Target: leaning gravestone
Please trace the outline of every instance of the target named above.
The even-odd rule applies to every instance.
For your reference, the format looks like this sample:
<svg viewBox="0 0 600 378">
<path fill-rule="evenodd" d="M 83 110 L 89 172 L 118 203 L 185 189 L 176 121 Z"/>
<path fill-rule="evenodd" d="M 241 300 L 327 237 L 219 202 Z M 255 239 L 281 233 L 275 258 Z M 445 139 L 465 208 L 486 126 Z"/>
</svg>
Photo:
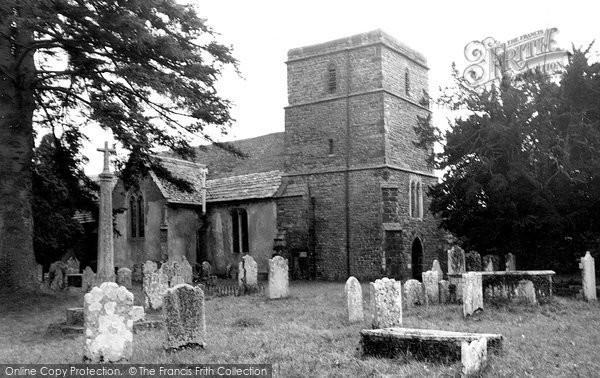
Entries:
<svg viewBox="0 0 600 378">
<path fill-rule="evenodd" d="M 92 289 L 91 288 L 95 286 L 96 280 L 96 275 L 91 268 L 92 267 L 87 266 L 83 272 L 82 277 L 82 290 L 83 292 L 87 292 Z"/>
<path fill-rule="evenodd" d="M 198 346 L 204 347 L 206 343 L 206 333 L 204 299 L 204 294 L 201 288 L 192 286 L 184 283 L 168 289 L 164 297 L 163 310 L 163 317 L 166 333 L 166 338 L 164 342 L 165 349 L 174 349 L 183 347 Z"/>
<path fill-rule="evenodd" d="M 584 298 L 588 301 L 597 300 L 596 286 L 595 267 L 595 262 L 589 251 L 587 251 L 584 257 L 581 258 L 579 266 L 582 271 L 582 281 Z"/>
<path fill-rule="evenodd" d="M 482 273 L 472 272 L 462 274 L 462 287 L 463 315 L 466 317 L 473 314 L 476 310 L 483 310 L 483 298 L 482 277 Z"/>
<path fill-rule="evenodd" d="M 246 255 L 242 257 L 238 267 L 238 285 L 241 287 L 253 287 L 258 284 L 257 275 L 258 273 L 257 264 L 253 257 L 249 255 Z"/>
<path fill-rule="evenodd" d="M 438 260 L 436 259 L 435 259 L 432 264 L 431 272 L 432 271 L 436 271 L 438 274 L 438 279 L 441 280 L 443 279 L 443 271 Z"/>
<path fill-rule="evenodd" d="M 470 251 L 465 254 L 466 270 L 467 271 L 482 271 L 483 269 L 482 264 L 482 260 L 481 256 L 478 252 L 474 251 Z"/>
<path fill-rule="evenodd" d="M 516 258 L 514 254 L 510 253 L 509 253 L 505 255 L 505 270 L 508 271 L 515 271 L 516 269 Z"/>
<path fill-rule="evenodd" d="M 122 267 L 118 269 L 117 274 L 117 283 L 120 285 L 124 286 L 128 289 L 132 289 L 132 273 L 131 269 L 124 267 Z"/>
<path fill-rule="evenodd" d="M 276 256 L 269 260 L 268 290 L 269 299 L 285 298 L 289 296 L 289 287 L 288 264 L 288 260 L 280 256 Z"/>
<path fill-rule="evenodd" d="M 95 363 L 108 362 L 129 361 L 132 356 L 133 328 L 132 312 L 134 296 L 126 288 L 113 282 L 104 282 L 99 287 L 95 287 L 84 296 L 84 320 L 85 334 L 84 359 Z"/>
<path fill-rule="evenodd" d="M 351 276 L 346 282 L 345 287 L 345 291 L 347 302 L 348 314 L 348 318 L 350 323 L 358 322 L 362 322 L 364 319 L 363 305 L 362 290 L 360 283 L 355 277 Z"/>
<path fill-rule="evenodd" d="M 483 337 L 479 339 L 471 342 L 463 341 L 461 345 L 461 354 L 462 376 L 466 377 L 479 376 L 486 366 L 487 362 L 487 338 Z"/>
<path fill-rule="evenodd" d="M 427 302 L 429 304 L 439 304 L 439 273 L 436 271 L 428 271 L 422 273 L 422 280 Z"/>
<path fill-rule="evenodd" d="M 370 283 L 371 292 L 372 329 L 382 328 L 397 327 L 402 327 L 402 286 L 400 281 L 395 281 L 394 279 L 382 278 Z"/>
<path fill-rule="evenodd" d="M 448 259 L 448 274 L 459 273 L 464 273 L 466 268 L 465 255 L 463 249 L 457 246 L 453 246 L 450 250 L 447 251 Z"/>
<path fill-rule="evenodd" d="M 168 283 L 167 276 L 160 271 L 156 271 L 156 272 L 144 275 L 143 288 L 145 300 L 145 307 L 150 309 L 154 309 L 156 310 L 161 308 L 163 304 L 163 297 L 165 293 L 168 288 Z"/>
<path fill-rule="evenodd" d="M 407 308 L 413 307 L 416 305 L 426 305 L 426 297 L 422 283 L 415 279 L 411 279 L 406 281 L 404 285 L 404 300 Z"/>
<path fill-rule="evenodd" d="M 441 280 L 440 282 L 439 280 L 439 291 L 440 303 L 442 304 L 446 304 L 450 303 L 450 297 L 449 282 L 445 280 Z"/>
</svg>

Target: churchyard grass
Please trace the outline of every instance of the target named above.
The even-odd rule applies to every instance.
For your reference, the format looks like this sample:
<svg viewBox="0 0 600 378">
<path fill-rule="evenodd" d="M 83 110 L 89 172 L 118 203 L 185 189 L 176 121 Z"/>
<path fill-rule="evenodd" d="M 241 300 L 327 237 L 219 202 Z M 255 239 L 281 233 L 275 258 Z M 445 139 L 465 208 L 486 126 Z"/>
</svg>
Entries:
<svg viewBox="0 0 600 378">
<path fill-rule="evenodd" d="M 350 324 L 347 319 L 344 283 L 304 282 L 291 281 L 289 298 L 269 301 L 263 295 L 219 297 L 208 298 L 206 302 L 207 348 L 203 350 L 183 350 L 168 352 L 163 349 L 163 335 L 161 330 L 146 330 L 134 335 L 133 363 L 271 363 L 275 376 L 449 376 L 459 374 L 461 364 L 445 365 L 413 361 L 361 358 L 359 351 L 359 329 L 370 328 L 369 283 L 362 284 L 365 308 L 365 322 Z M 600 343 L 600 305 L 558 296 L 553 303 L 530 307 L 519 305 L 491 305 L 486 302 L 485 311 L 465 320 L 462 316 L 462 307 L 458 305 L 419 307 L 404 310 L 404 327 L 503 334 L 505 338 L 503 352 L 500 356 L 491 355 L 486 374 L 496 376 L 595 376 L 600 370 L 597 347 Z M 0 296 L 0 363 L 80 363 L 82 358 L 83 335 L 67 336 L 48 331 L 48 326 L 65 320 L 65 308 L 83 306 L 82 294 L 66 293 L 51 295 L 26 295 L 2 292 Z M 142 303 L 140 286 L 134 288 L 136 306 Z"/>
</svg>

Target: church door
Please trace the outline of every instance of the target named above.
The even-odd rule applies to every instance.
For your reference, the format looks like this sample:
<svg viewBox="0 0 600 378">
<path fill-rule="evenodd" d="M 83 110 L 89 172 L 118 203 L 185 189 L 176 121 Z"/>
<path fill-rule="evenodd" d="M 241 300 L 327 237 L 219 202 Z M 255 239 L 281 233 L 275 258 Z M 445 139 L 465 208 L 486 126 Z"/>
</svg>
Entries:
<svg viewBox="0 0 600 378">
<path fill-rule="evenodd" d="M 422 278 L 423 251 L 423 249 L 421 241 L 418 237 L 413 241 L 412 248 L 411 258 L 412 268 L 412 278 L 420 281 Z"/>
</svg>

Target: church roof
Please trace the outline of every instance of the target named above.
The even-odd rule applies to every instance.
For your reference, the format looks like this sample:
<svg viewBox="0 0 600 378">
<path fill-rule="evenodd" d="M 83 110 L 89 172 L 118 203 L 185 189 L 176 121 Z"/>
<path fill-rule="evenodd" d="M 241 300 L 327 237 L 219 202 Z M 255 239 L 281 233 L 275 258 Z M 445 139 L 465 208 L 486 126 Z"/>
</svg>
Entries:
<svg viewBox="0 0 600 378">
<path fill-rule="evenodd" d="M 226 177 L 207 181 L 207 202 L 216 202 L 253 199 L 270 198 L 274 196 L 280 186 L 282 171 L 276 170 L 272 171 L 252 173 L 243 175 Z"/>
<path fill-rule="evenodd" d="M 186 180 L 193 186 L 193 192 L 188 192 L 181 190 L 171 183 L 166 180 L 160 178 L 151 171 L 151 176 L 168 203 L 202 205 L 202 180 L 204 165 L 184 160 L 166 157 L 160 157 L 162 165 L 175 177 Z"/>
</svg>

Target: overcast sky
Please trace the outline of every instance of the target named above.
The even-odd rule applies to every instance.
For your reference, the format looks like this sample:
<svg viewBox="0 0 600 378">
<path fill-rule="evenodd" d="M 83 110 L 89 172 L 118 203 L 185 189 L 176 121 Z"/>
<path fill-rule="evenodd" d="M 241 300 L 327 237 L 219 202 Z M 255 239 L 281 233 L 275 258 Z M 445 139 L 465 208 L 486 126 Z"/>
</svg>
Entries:
<svg viewBox="0 0 600 378">
<path fill-rule="evenodd" d="M 218 42 L 233 46 L 233 54 L 239 60 L 242 79 L 232 71 L 225 72 L 218 86 L 221 95 L 234 102 L 232 115 L 236 122 L 226 140 L 247 138 L 284 130 L 284 108 L 287 104 L 286 61 L 288 49 L 324 42 L 380 28 L 401 42 L 423 53 L 428 61 L 430 93 L 435 94 L 438 87 L 451 84 L 450 68 L 453 61 L 461 69 L 465 67 L 464 46 L 471 41 L 491 37 L 503 42 L 537 30 L 555 27 L 560 31 L 555 38 L 560 48 L 569 49 L 571 45 L 586 46 L 595 39 L 598 45 L 592 49 L 596 58 L 600 49 L 599 1 L 498 1 L 494 2 L 472 1 L 390 1 L 376 0 L 348 1 L 307 0 L 299 1 L 188 0 L 197 6 L 198 12 L 219 35 Z M 88 175 L 101 172 L 102 155 L 93 151 L 111 136 L 105 132 L 91 131 L 94 145 L 86 148 L 85 153 L 91 161 L 86 168 Z M 445 122 L 445 116 L 434 108 L 435 123 Z"/>
</svg>

